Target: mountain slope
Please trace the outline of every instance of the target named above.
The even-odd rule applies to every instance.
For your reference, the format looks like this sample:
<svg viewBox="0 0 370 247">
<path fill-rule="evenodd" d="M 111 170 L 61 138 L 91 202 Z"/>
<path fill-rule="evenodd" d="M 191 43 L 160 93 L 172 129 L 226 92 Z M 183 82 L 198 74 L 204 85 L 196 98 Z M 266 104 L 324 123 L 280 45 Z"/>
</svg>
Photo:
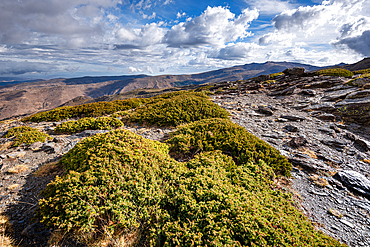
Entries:
<svg viewBox="0 0 370 247">
<path fill-rule="evenodd" d="M 20 83 L 0 87 L 0 120 L 19 115 L 29 114 L 54 108 L 79 96 L 84 96 L 96 98 L 106 95 L 112 95 L 142 88 L 163 88 L 195 84 L 210 83 L 225 81 L 233 81 L 246 79 L 263 74 L 267 74 L 280 72 L 287 68 L 294 67 L 304 67 L 308 70 L 315 70 L 320 68 L 315 66 L 286 62 L 268 62 L 264 63 L 255 63 L 243 65 L 201 73 L 188 75 L 171 75 L 149 76 L 144 75 L 118 76 L 86 77 L 65 79 L 55 79 L 43 81 Z"/>
</svg>

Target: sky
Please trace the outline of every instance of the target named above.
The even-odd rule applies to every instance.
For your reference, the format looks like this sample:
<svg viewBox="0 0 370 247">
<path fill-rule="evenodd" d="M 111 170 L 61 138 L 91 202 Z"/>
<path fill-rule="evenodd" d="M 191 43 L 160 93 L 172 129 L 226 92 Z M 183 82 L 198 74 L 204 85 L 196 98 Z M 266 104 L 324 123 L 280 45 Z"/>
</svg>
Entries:
<svg viewBox="0 0 370 247">
<path fill-rule="evenodd" d="M 196 73 L 255 62 L 278 61 L 296 62 L 320 66 L 332 65 L 340 63 L 353 63 L 370 56 L 370 0 L 294 0 L 290 1 L 278 0 L 235 0 L 231 1 L 167 0 L 0 0 L 0 77 L 45 78 L 137 74 L 157 75 L 164 74 L 181 74 Z"/>
</svg>

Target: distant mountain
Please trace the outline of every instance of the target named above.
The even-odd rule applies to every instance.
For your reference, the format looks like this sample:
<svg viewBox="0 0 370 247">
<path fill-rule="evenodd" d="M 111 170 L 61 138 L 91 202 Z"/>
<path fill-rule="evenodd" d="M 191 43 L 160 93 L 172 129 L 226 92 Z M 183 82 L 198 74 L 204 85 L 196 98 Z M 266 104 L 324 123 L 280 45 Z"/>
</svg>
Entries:
<svg viewBox="0 0 370 247">
<path fill-rule="evenodd" d="M 3 86 L 0 86 L 0 120 L 18 115 L 29 114 L 54 108 L 68 102 L 68 104 L 77 104 L 87 102 L 90 98 L 94 98 L 122 93 L 143 88 L 153 88 L 155 89 L 189 85 L 195 84 L 212 83 L 224 81 L 230 81 L 243 80 L 260 75 L 280 72 L 287 68 L 296 67 L 303 67 L 308 71 L 322 69 L 319 67 L 305 64 L 286 62 L 273 62 L 269 61 L 264 63 L 254 63 L 231 67 L 202 73 L 186 75 L 162 75 L 158 76 L 136 75 L 111 76 L 71 78 L 65 79 L 54 79 L 42 81 L 20 83 Z M 74 101 L 72 100 L 79 96 L 83 96 Z"/>
<path fill-rule="evenodd" d="M 342 66 L 342 68 L 349 69 L 347 70 L 353 71 L 366 69 L 370 68 L 370 56 L 369 58 L 365 58 L 362 60 L 354 64 L 350 64 Z"/>
</svg>

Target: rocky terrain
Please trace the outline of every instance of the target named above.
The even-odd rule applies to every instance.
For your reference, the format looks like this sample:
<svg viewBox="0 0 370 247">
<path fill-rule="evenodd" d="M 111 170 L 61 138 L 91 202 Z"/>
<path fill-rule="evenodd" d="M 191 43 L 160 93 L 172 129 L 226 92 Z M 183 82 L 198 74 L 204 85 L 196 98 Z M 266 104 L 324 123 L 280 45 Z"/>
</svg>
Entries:
<svg viewBox="0 0 370 247">
<path fill-rule="evenodd" d="M 231 119 L 255 135 L 272 145 L 288 158 L 293 165 L 292 177 L 275 179 L 276 187 L 293 194 L 297 207 L 301 209 L 307 217 L 313 221 L 318 229 L 350 246 L 370 246 L 370 174 L 370 101 L 369 84 L 358 86 L 348 86 L 348 78 L 325 76 L 316 76 L 299 69 L 292 69 L 277 77 L 262 76 L 244 81 L 216 83 L 208 86 L 209 91 L 216 93 L 212 96 L 213 101 L 229 111 L 232 115 Z M 29 146 L 11 147 L 11 139 L 0 138 L 0 210 L 10 218 L 13 236 L 21 246 L 47 246 L 46 240 L 53 229 L 46 229 L 39 223 L 30 221 L 36 209 L 40 191 L 56 176 L 63 174 L 63 170 L 55 164 L 57 160 L 83 138 L 103 131 L 88 130 L 81 133 L 69 135 L 56 135 L 53 130 L 58 123 L 23 123 L 17 120 L 6 120 L 0 124 L 0 137 L 13 127 L 23 125 L 31 126 L 48 133 L 53 138 L 45 143 L 37 142 Z M 136 125 L 126 125 L 125 128 L 152 140 L 165 140 L 173 129 L 153 127 L 149 128 Z M 71 242 L 64 245 L 78 246 L 78 243 Z"/>
</svg>

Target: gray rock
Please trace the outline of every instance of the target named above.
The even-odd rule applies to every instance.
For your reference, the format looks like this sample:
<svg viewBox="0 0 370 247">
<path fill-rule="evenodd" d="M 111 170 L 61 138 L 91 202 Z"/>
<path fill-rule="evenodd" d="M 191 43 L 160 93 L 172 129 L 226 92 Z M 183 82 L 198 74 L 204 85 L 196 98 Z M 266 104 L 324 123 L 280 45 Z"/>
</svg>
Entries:
<svg viewBox="0 0 370 247">
<path fill-rule="evenodd" d="M 305 89 L 300 92 L 300 93 L 304 95 L 313 96 L 317 95 L 316 94 L 316 91 L 311 89 Z"/>
<path fill-rule="evenodd" d="M 330 138 L 326 138 L 326 139 L 321 140 L 321 144 L 322 143 L 326 145 L 336 149 L 340 151 L 342 151 L 347 145 L 348 144 L 344 141 L 339 139 Z"/>
<path fill-rule="evenodd" d="M 296 67 L 292 68 L 288 68 L 283 71 L 284 74 L 287 75 L 292 75 L 301 76 L 305 75 L 305 68 L 301 67 Z"/>
<path fill-rule="evenodd" d="M 284 126 L 284 129 L 290 132 L 298 132 L 298 128 L 295 126 L 291 125 L 288 125 Z"/>
<path fill-rule="evenodd" d="M 334 121 L 336 118 L 336 116 L 332 114 L 324 113 L 325 114 L 321 114 L 315 117 L 319 118 L 318 119 L 326 121 Z"/>
<path fill-rule="evenodd" d="M 334 111 L 336 108 L 334 106 L 335 103 L 333 102 L 321 102 L 323 103 L 311 105 L 301 110 L 306 111 Z"/>
<path fill-rule="evenodd" d="M 370 181 L 363 175 L 355 171 L 347 170 L 343 171 L 341 171 L 335 174 L 334 178 L 340 181 L 347 187 L 369 198 L 370 196 Z"/>
<path fill-rule="evenodd" d="M 351 88 L 347 89 L 341 90 L 330 92 L 331 93 L 326 93 L 322 100 L 327 101 L 336 101 L 340 99 L 344 99 L 347 95 L 356 91 L 358 91 L 358 88 Z"/>
<path fill-rule="evenodd" d="M 37 151 L 40 150 L 40 149 L 43 145 L 43 143 L 41 142 L 36 142 L 28 146 L 28 150 L 29 149 L 33 151 Z"/>
<path fill-rule="evenodd" d="M 365 98 L 349 99 L 345 99 L 335 104 L 334 106 L 336 109 L 336 114 L 337 114 L 343 117 L 345 121 L 352 122 L 356 122 L 354 123 L 368 125 L 370 124 L 370 97 L 363 97 Z"/>
<path fill-rule="evenodd" d="M 24 151 L 20 151 L 18 152 L 14 152 L 7 154 L 7 157 L 10 158 L 20 158 L 25 156 L 26 154 L 26 152 Z"/>
<path fill-rule="evenodd" d="M 370 96 L 370 90 L 360 90 L 362 91 L 357 91 L 350 94 L 346 96 L 346 99 L 364 98 L 365 97 Z"/>
<path fill-rule="evenodd" d="M 79 137 L 87 137 L 92 136 L 98 134 L 106 133 L 110 131 L 108 130 L 86 130 L 80 133 L 76 134 Z"/>
<path fill-rule="evenodd" d="M 303 117 L 296 116 L 290 115 L 283 115 L 279 117 L 282 118 L 286 119 L 290 121 L 302 121 L 306 119 Z"/>
<path fill-rule="evenodd" d="M 271 108 L 266 107 L 262 106 L 258 106 L 258 112 L 259 112 L 266 115 L 271 116 L 273 115 L 273 112 Z"/>
<path fill-rule="evenodd" d="M 297 148 L 305 145 L 306 143 L 307 145 L 307 140 L 303 137 L 294 137 L 289 141 L 289 145 L 292 147 Z"/>
<path fill-rule="evenodd" d="M 355 86 L 362 86 L 366 84 L 370 83 L 370 79 L 368 78 L 360 78 L 355 80 L 351 83 Z"/>
<path fill-rule="evenodd" d="M 340 219 L 340 222 L 348 226 L 349 227 L 354 228 L 355 226 L 353 224 L 346 220 L 342 219 Z"/>
<path fill-rule="evenodd" d="M 355 143 L 359 145 L 360 146 L 365 150 L 365 152 L 370 150 L 370 142 L 366 140 L 359 138 L 358 137 L 355 141 Z"/>
</svg>

